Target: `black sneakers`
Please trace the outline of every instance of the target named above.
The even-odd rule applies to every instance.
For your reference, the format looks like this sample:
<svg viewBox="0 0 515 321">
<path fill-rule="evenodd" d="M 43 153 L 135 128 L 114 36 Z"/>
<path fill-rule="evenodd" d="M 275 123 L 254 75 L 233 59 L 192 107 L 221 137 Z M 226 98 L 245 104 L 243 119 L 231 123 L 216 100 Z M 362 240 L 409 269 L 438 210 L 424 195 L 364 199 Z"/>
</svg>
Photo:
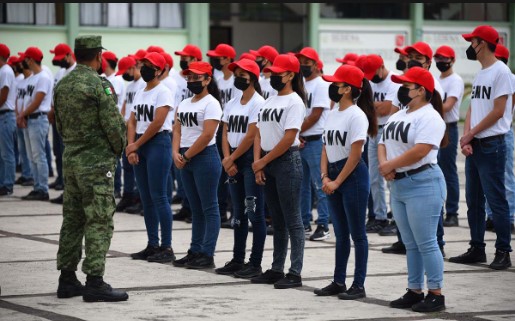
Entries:
<svg viewBox="0 0 515 321">
<path fill-rule="evenodd" d="M 135 202 L 134 197 L 130 196 L 123 195 L 123 196 L 116 206 L 116 212 L 124 212 L 126 208 L 127 208 L 135 204 Z"/>
<path fill-rule="evenodd" d="M 366 227 L 367 228 L 372 225 L 375 224 L 375 217 L 371 217 L 367 220 Z"/>
<path fill-rule="evenodd" d="M 406 250 L 405 246 L 402 242 L 398 241 L 394 243 L 389 247 L 383 248 L 381 249 L 383 253 L 400 254 L 406 254 Z"/>
<path fill-rule="evenodd" d="M 170 247 L 166 248 L 160 247 L 158 251 L 158 252 L 155 253 L 147 257 L 147 261 L 149 262 L 162 263 L 166 263 L 171 262 L 175 260 L 174 250 Z"/>
<path fill-rule="evenodd" d="M 314 241 L 321 241 L 330 238 L 330 234 L 329 229 L 326 225 L 318 225 L 315 231 L 309 238 L 309 240 Z"/>
<path fill-rule="evenodd" d="M 267 271 L 263 273 L 258 276 L 251 278 L 251 283 L 260 284 L 273 284 L 280 280 L 284 278 L 284 274 L 285 273 L 272 270 L 267 270 Z"/>
<path fill-rule="evenodd" d="M 308 238 L 312 232 L 312 228 L 311 225 L 306 226 L 304 227 L 305 237 Z"/>
<path fill-rule="evenodd" d="M 447 214 L 445 219 L 443 222 L 443 226 L 446 227 L 450 227 L 459 226 L 459 221 L 457 215 L 453 214 Z"/>
<path fill-rule="evenodd" d="M 423 301 L 415 304 L 412 306 L 412 310 L 416 312 L 434 312 L 441 311 L 445 309 L 445 296 L 443 295 L 437 295 L 431 292 L 428 292 L 428 293 Z"/>
<path fill-rule="evenodd" d="M 371 233 L 377 233 L 387 226 L 389 225 L 388 220 L 378 220 L 376 219 L 373 224 L 370 224 L 370 225 L 366 227 L 366 232 Z"/>
<path fill-rule="evenodd" d="M 191 260 L 190 260 L 184 264 L 185 267 L 189 269 L 204 269 L 215 268 L 214 260 L 213 256 L 208 256 L 207 254 L 203 253 L 199 253 L 196 257 Z"/>
<path fill-rule="evenodd" d="M 407 291 L 403 296 L 396 300 L 392 301 L 389 303 L 390 307 L 395 308 L 402 309 L 411 308 L 413 305 L 423 301 L 424 299 L 424 293 L 417 293 L 409 289 L 406 289 Z"/>
<path fill-rule="evenodd" d="M 61 194 L 61 195 L 55 198 L 51 199 L 50 200 L 51 203 L 56 204 L 63 204 L 64 200 L 63 194 Z"/>
<path fill-rule="evenodd" d="M 175 214 L 173 214 L 172 219 L 173 217 L 173 221 L 185 221 L 186 218 L 191 218 L 191 211 L 188 209 L 184 207 L 180 207 L 182 208 Z"/>
<path fill-rule="evenodd" d="M 215 271 L 217 274 L 226 275 L 232 275 L 243 268 L 244 264 L 239 262 L 235 262 L 234 259 L 225 264 L 225 266 L 217 269 L 215 269 Z"/>
<path fill-rule="evenodd" d="M 449 258 L 449 262 L 456 263 L 466 264 L 469 263 L 482 263 L 486 262 L 486 256 L 485 249 L 472 246 L 467 250 L 467 252 L 458 256 Z"/>
<path fill-rule="evenodd" d="M 302 281 L 301 276 L 290 274 L 292 273 L 287 273 L 284 278 L 281 279 L 274 283 L 274 288 L 277 289 L 285 289 L 297 287 L 301 287 L 302 285 Z"/>
<path fill-rule="evenodd" d="M 148 258 L 149 257 L 155 254 L 160 252 L 160 248 L 157 246 L 153 247 L 149 245 L 147 245 L 147 247 L 143 250 L 139 252 L 131 254 L 132 259 L 139 260 L 147 260 Z"/>
<path fill-rule="evenodd" d="M 31 200 L 48 201 L 49 199 L 49 194 L 46 192 L 39 190 L 33 190 L 27 195 L 20 198 L 23 200 Z"/>
<path fill-rule="evenodd" d="M 104 282 L 102 277 L 88 275 L 87 278 L 86 285 L 83 292 L 83 300 L 87 302 L 107 302 L 126 301 L 128 298 L 128 294 L 123 291 L 113 289 L 110 285 Z"/>
<path fill-rule="evenodd" d="M 59 282 L 57 292 L 57 298 L 69 298 L 77 296 L 81 296 L 83 293 L 84 287 L 79 280 L 78 280 L 74 271 L 66 271 L 62 270 L 59 278 Z"/>
<path fill-rule="evenodd" d="M 4 196 L 11 195 L 13 193 L 12 189 L 10 189 L 4 186 L 3 186 L 1 187 L 0 188 L 0 196 Z"/>
<path fill-rule="evenodd" d="M 344 285 L 341 286 L 332 281 L 329 285 L 323 288 L 317 289 L 314 290 L 314 293 L 319 296 L 331 296 L 336 295 L 342 293 L 346 291 L 346 286 Z"/>
<path fill-rule="evenodd" d="M 247 262 L 249 263 L 244 264 L 243 268 L 238 271 L 234 272 L 234 277 L 238 278 L 249 279 L 261 275 L 262 271 L 262 270 L 261 266 L 253 266 L 251 262 Z"/>
<path fill-rule="evenodd" d="M 173 203 L 171 204 L 181 204 L 183 199 L 177 195 L 174 195 L 172 198 L 171 202 Z"/>
<path fill-rule="evenodd" d="M 509 252 L 505 251 L 502 251 L 497 249 L 495 255 L 493 262 L 488 266 L 492 269 L 499 270 L 503 270 L 507 269 L 512 266 Z"/>
<path fill-rule="evenodd" d="M 398 231 L 395 221 L 391 221 L 391 222 L 377 233 L 381 236 L 393 236 L 397 235 L 397 231 Z"/>
<path fill-rule="evenodd" d="M 177 267 L 185 267 L 185 264 L 191 260 L 195 259 L 201 253 L 194 253 L 189 250 L 188 249 L 187 255 L 180 259 L 176 260 L 173 261 L 173 265 Z"/>
<path fill-rule="evenodd" d="M 14 184 L 19 185 L 26 186 L 30 186 L 34 185 L 34 180 L 31 178 L 25 178 L 27 177 L 20 176 L 15 182 Z"/>
<path fill-rule="evenodd" d="M 366 293 L 364 287 L 360 287 L 353 283 L 351 287 L 346 291 L 342 293 L 338 294 L 338 298 L 344 300 L 353 300 L 357 299 L 364 298 L 366 297 Z"/>
</svg>

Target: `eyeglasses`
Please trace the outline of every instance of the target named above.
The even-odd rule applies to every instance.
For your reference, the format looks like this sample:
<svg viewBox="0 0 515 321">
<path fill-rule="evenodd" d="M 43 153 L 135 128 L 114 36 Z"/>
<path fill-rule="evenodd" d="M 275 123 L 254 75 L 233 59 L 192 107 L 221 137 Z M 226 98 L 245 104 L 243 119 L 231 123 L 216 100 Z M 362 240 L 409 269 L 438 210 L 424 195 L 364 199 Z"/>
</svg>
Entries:
<svg viewBox="0 0 515 321">
<path fill-rule="evenodd" d="M 190 74 L 183 77 L 187 80 L 185 81 L 195 81 L 202 80 L 204 79 L 200 79 L 205 77 L 204 75 L 194 74 Z"/>
</svg>

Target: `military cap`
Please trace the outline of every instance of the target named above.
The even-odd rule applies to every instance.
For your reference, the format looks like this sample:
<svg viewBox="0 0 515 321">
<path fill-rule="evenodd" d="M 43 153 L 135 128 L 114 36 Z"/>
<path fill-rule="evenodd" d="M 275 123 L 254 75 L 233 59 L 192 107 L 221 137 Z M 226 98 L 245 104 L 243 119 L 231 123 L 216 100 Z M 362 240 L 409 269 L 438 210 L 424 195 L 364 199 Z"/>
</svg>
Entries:
<svg viewBox="0 0 515 321">
<path fill-rule="evenodd" d="M 99 48 L 104 49 L 106 48 L 102 47 L 101 40 L 101 36 L 95 35 L 88 35 L 86 36 L 80 36 L 75 38 L 75 44 L 74 49 L 97 49 Z"/>
</svg>

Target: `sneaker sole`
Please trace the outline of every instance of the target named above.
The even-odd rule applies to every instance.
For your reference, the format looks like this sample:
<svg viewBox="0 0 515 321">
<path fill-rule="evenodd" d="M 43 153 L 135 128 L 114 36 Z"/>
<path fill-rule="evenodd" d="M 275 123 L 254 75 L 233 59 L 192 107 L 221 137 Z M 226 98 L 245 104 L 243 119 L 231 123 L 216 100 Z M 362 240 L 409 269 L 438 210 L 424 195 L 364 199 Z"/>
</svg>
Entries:
<svg viewBox="0 0 515 321">
<path fill-rule="evenodd" d="M 274 288 L 277 289 L 287 289 L 291 288 L 302 287 L 302 282 L 298 283 L 292 284 L 286 284 L 282 285 L 274 284 Z"/>
<path fill-rule="evenodd" d="M 366 298 L 366 294 L 353 295 L 349 295 L 345 293 L 337 295 L 339 296 L 337 297 L 342 300 L 354 300 L 364 298 Z M 344 294 L 346 295 L 343 295 Z"/>
<path fill-rule="evenodd" d="M 234 273 L 234 277 L 237 278 L 246 279 L 250 279 L 258 276 L 261 275 L 262 272 L 258 272 L 260 273 L 257 273 L 253 275 L 240 275 L 236 273 Z"/>
<path fill-rule="evenodd" d="M 446 309 L 446 307 L 444 304 L 443 306 L 439 306 L 432 309 L 416 309 L 412 307 L 412 310 L 416 312 L 420 312 L 424 313 L 431 312 L 435 312 L 442 311 Z"/>
<path fill-rule="evenodd" d="M 199 270 L 204 269 L 211 269 L 217 267 L 213 264 L 208 266 L 193 266 L 185 264 L 184 267 L 186 267 L 188 269 L 195 269 Z"/>
<path fill-rule="evenodd" d="M 174 258 L 168 258 L 170 259 L 155 260 L 151 260 L 147 259 L 148 262 L 153 263 L 167 263 L 171 262 L 176 259 Z"/>
<path fill-rule="evenodd" d="M 220 275 L 234 275 L 235 272 L 238 272 L 236 271 L 231 271 L 233 272 L 227 271 L 219 271 L 215 270 L 215 274 L 216 273 Z"/>
<path fill-rule="evenodd" d="M 82 296 L 83 295 L 81 290 L 75 291 L 59 291 L 58 289 L 57 294 L 57 298 L 63 299 L 64 298 L 70 298 L 78 296 Z"/>
<path fill-rule="evenodd" d="M 128 300 L 128 293 L 126 296 L 117 298 L 112 298 L 114 297 L 100 295 L 100 296 L 94 295 L 96 296 L 87 296 L 83 295 L 83 301 L 88 302 L 115 302 L 124 301 Z"/>
<path fill-rule="evenodd" d="M 255 280 L 251 279 L 251 283 L 256 284 L 273 284 L 277 282 L 283 278 L 279 278 L 281 279 L 273 280 L 262 280 L 264 281 L 259 280 Z"/>
<path fill-rule="evenodd" d="M 489 268 L 496 270 L 505 270 L 511 267 L 512 266 L 511 262 L 509 265 L 496 267 L 491 265 L 489 265 Z"/>
<path fill-rule="evenodd" d="M 340 294 L 344 292 L 333 293 L 325 292 L 326 291 L 321 291 L 317 289 L 315 291 L 314 289 L 314 294 L 316 294 L 318 296 L 335 296 Z"/>
<path fill-rule="evenodd" d="M 315 238 L 311 238 L 310 236 L 309 240 L 312 241 L 322 241 L 330 238 L 330 235 L 324 235 L 326 236 Z"/>
</svg>

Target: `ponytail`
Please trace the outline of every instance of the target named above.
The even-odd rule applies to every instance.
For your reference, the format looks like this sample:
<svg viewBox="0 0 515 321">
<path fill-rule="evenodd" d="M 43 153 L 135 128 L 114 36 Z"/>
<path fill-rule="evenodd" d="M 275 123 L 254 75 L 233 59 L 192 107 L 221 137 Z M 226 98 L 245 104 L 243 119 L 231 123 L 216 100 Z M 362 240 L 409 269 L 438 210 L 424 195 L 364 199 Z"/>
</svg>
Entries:
<svg viewBox="0 0 515 321">
<path fill-rule="evenodd" d="M 222 104 L 220 96 L 220 93 L 218 88 L 217 83 L 214 77 L 212 76 L 210 77 L 212 78 L 211 80 L 207 87 L 208 93 L 212 95 L 220 104 Z"/>
<path fill-rule="evenodd" d="M 356 87 L 349 85 L 351 88 L 351 96 L 353 100 L 357 100 L 356 104 L 365 114 L 367 118 L 369 125 L 367 132 L 369 136 L 374 137 L 377 135 L 378 131 L 377 119 L 375 111 L 372 89 L 369 82 L 366 78 L 363 78 L 362 86 L 361 90 Z"/>
<path fill-rule="evenodd" d="M 263 96 L 261 87 L 258 79 L 254 74 L 250 73 L 249 72 L 251 82 L 253 82 L 253 86 L 255 90 L 259 95 Z"/>
<path fill-rule="evenodd" d="M 443 105 L 442 100 L 440 95 L 438 91 L 435 89 L 432 95 L 427 89 L 426 92 L 426 97 L 425 95 L 426 101 L 430 102 L 435 110 L 439 113 L 439 114 L 444 120 Z M 446 129 L 444 135 L 440 144 L 440 147 L 445 147 L 449 144 L 448 129 L 446 125 Z"/>
<path fill-rule="evenodd" d="M 307 96 L 305 90 L 303 79 L 303 77 L 299 74 L 301 73 L 294 73 L 294 77 L 292 80 L 292 89 L 299 95 L 303 102 L 306 107 L 307 105 Z"/>
</svg>

